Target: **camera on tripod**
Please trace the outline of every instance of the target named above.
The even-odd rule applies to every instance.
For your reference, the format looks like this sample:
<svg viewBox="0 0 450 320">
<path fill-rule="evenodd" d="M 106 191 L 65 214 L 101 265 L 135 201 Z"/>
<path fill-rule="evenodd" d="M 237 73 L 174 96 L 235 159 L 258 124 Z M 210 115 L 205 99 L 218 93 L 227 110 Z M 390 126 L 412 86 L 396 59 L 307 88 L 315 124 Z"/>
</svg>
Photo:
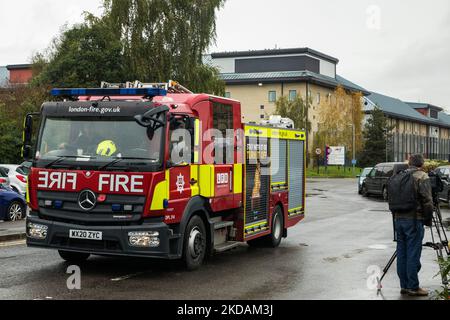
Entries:
<svg viewBox="0 0 450 320">
<path fill-rule="evenodd" d="M 434 171 L 430 171 L 428 174 L 429 177 L 432 190 L 433 199 L 435 203 L 435 207 L 439 205 L 439 193 L 441 193 L 444 189 L 444 185 L 439 175 Z"/>
</svg>

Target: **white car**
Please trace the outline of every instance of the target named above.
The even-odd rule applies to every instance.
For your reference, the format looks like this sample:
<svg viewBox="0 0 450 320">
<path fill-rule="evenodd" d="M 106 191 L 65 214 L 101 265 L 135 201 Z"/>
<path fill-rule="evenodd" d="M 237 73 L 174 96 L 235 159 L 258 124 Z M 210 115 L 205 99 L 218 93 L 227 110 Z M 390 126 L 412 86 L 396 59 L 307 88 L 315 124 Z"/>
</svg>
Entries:
<svg viewBox="0 0 450 320">
<path fill-rule="evenodd" d="M 25 196 L 26 192 L 27 177 L 29 173 L 29 169 L 27 167 L 16 165 L 0 165 L 0 168 L 4 170 L 8 174 L 9 182 L 9 186 L 15 191 Z"/>
</svg>

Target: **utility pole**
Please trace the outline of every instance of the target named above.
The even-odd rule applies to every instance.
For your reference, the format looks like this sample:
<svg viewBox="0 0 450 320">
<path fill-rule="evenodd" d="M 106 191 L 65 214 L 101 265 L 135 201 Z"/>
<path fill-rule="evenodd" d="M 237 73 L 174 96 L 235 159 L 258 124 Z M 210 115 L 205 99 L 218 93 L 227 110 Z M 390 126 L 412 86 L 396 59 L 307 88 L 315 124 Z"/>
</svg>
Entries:
<svg viewBox="0 0 450 320">
<path fill-rule="evenodd" d="M 347 126 L 352 126 L 352 149 L 353 155 L 352 164 L 353 176 L 355 176 L 356 166 L 356 129 L 354 123 L 352 123 Z"/>
<path fill-rule="evenodd" d="M 352 161 L 353 169 L 353 176 L 355 176 L 356 157 L 356 129 L 354 123 L 352 123 L 353 142 L 353 157 Z"/>
</svg>

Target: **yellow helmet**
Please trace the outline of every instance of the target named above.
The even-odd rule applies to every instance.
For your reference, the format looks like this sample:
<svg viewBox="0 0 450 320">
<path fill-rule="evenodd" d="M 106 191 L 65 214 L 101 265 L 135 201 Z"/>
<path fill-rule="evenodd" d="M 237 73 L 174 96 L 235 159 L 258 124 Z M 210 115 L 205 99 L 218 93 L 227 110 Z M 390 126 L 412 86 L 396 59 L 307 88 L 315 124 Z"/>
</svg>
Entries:
<svg viewBox="0 0 450 320">
<path fill-rule="evenodd" d="M 117 148 L 114 142 L 110 140 L 105 140 L 98 145 L 97 151 L 97 155 L 109 157 L 115 154 L 117 150 Z"/>
</svg>

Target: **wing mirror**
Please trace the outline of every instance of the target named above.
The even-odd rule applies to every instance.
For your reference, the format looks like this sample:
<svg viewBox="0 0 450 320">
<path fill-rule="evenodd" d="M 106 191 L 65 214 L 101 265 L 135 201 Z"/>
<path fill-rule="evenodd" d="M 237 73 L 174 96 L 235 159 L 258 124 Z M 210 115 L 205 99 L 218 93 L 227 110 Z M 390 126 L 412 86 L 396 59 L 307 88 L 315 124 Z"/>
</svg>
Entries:
<svg viewBox="0 0 450 320">
<path fill-rule="evenodd" d="M 165 113 L 169 111 L 169 108 L 166 106 L 161 106 L 148 111 L 143 115 L 139 115 L 135 116 L 135 119 L 137 123 L 143 127 L 153 127 L 154 130 L 162 126 L 165 126 L 166 123 L 166 119 L 162 120 L 160 118 L 160 114 Z"/>
<path fill-rule="evenodd" d="M 33 117 L 38 116 L 40 116 L 40 113 L 29 113 L 31 114 L 27 114 L 24 123 L 23 134 L 23 138 L 22 157 L 27 161 L 28 161 L 33 157 L 32 153 L 33 149 L 32 145 L 33 129 Z"/>
</svg>

